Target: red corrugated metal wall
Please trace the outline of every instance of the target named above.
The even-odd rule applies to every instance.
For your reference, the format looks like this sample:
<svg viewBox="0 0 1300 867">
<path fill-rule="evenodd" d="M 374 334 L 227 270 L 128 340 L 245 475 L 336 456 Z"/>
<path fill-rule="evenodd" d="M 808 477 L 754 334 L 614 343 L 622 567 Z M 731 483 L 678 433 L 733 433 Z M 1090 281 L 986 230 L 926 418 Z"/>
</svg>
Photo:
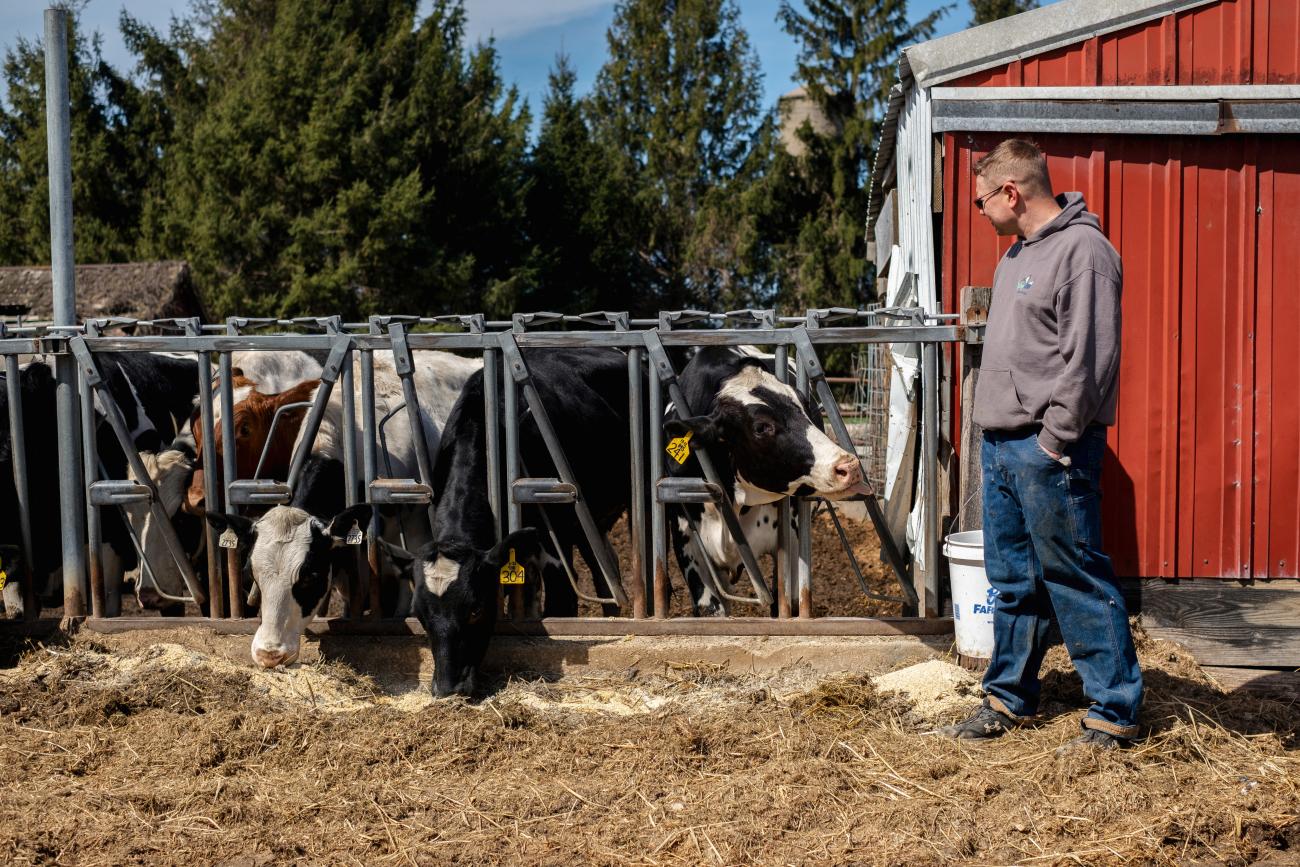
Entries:
<svg viewBox="0 0 1300 867">
<path fill-rule="evenodd" d="M 1106 544 L 1121 575 L 1148 577 L 1297 577 L 1300 554 L 1300 229 L 1300 137 L 1267 135 L 1210 137 L 1038 135 L 1057 191 L 1081 190 L 1122 256 L 1125 271 L 1123 352 L 1118 420 L 1110 435 L 1104 483 Z M 1300 0 L 1228 0 L 968 77 L 954 86 L 1300 83 Z M 996 262 L 1007 247 L 973 206 L 972 164 L 1006 134 L 946 134 L 942 274 L 945 306 L 955 310 L 957 286 L 990 284 Z"/>
</svg>

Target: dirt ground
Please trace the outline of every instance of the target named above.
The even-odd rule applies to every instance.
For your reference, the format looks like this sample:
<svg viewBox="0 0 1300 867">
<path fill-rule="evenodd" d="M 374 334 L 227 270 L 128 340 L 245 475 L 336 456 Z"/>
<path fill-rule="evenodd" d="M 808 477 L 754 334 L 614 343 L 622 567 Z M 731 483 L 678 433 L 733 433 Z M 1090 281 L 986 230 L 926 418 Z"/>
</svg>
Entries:
<svg viewBox="0 0 1300 867">
<path fill-rule="evenodd" d="M 135 643 L 119 645 L 91 634 L 23 651 L 0 676 L 0 864 L 267 864 L 614 863 L 1099 864 L 1295 864 L 1300 850 L 1300 713 L 1286 699 L 1223 693 L 1177 647 L 1139 637 L 1147 685 L 1142 741 L 1127 751 L 1056 758 L 1052 750 L 1075 735 L 1082 698 L 1077 678 L 1059 647 L 1048 655 L 1042 723 L 978 747 L 924 734 L 978 702 L 976 680 L 946 660 L 933 660 L 879 677 L 814 675 L 797 666 L 759 677 L 683 660 L 657 671 L 502 683 L 482 702 L 432 701 L 424 690 L 391 695 L 337 660 L 263 673 L 209 651 L 201 630 L 170 630 L 132 636 Z"/>
</svg>

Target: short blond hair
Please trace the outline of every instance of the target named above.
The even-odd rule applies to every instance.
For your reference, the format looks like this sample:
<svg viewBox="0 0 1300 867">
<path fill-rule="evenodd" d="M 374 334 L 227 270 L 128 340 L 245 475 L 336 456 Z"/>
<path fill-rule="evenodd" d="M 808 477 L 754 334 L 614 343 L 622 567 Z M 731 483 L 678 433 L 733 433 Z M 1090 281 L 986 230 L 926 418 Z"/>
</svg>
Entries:
<svg viewBox="0 0 1300 867">
<path fill-rule="evenodd" d="M 973 170 L 975 175 L 991 182 L 1000 184 L 1013 179 L 1026 194 L 1051 197 L 1053 192 L 1045 157 L 1034 142 L 1024 139 L 1006 139 L 974 164 Z"/>
</svg>

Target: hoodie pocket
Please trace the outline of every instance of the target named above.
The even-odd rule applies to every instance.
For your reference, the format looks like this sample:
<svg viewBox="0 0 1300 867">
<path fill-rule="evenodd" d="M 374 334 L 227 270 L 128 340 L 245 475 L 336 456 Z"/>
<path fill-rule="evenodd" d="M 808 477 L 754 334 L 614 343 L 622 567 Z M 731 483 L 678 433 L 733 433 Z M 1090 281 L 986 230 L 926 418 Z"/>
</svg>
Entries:
<svg viewBox="0 0 1300 867">
<path fill-rule="evenodd" d="M 1003 430 L 1020 428 L 1033 423 L 1034 419 L 1024 405 L 1010 369 L 981 368 L 976 390 L 975 407 L 975 421 L 984 429 Z"/>
</svg>

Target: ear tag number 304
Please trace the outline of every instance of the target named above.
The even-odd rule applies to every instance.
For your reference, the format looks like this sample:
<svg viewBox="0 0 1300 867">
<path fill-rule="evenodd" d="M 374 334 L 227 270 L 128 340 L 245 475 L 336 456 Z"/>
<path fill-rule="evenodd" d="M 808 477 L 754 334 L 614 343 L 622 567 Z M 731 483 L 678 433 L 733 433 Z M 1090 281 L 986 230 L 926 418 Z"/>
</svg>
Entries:
<svg viewBox="0 0 1300 867">
<path fill-rule="evenodd" d="M 8 577 L 7 572 L 3 567 L 2 561 L 0 561 L 0 590 L 3 590 L 7 582 Z"/>
<path fill-rule="evenodd" d="M 233 549 L 238 547 L 238 538 L 233 528 L 228 528 L 221 533 L 218 541 L 219 547 L 227 549 Z"/>
<path fill-rule="evenodd" d="M 666 448 L 667 453 L 680 465 L 685 463 L 690 454 L 690 450 L 689 443 L 693 432 L 689 431 L 685 435 L 672 439 L 668 444 Z"/>
<path fill-rule="evenodd" d="M 525 567 L 516 561 L 516 551 L 512 547 L 509 551 L 509 558 L 507 563 L 501 567 L 499 574 L 501 585 L 523 585 L 525 582 Z"/>
</svg>

